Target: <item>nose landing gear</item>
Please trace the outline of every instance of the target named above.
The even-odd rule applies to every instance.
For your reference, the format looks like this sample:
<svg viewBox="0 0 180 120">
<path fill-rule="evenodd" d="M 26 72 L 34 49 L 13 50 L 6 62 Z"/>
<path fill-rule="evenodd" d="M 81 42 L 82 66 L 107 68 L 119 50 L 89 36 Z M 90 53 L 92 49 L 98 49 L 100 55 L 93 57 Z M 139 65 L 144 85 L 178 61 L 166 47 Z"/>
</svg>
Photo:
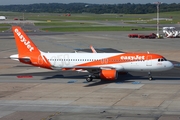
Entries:
<svg viewBox="0 0 180 120">
<path fill-rule="evenodd" d="M 149 80 L 149 81 L 153 80 L 153 77 L 151 76 L 151 72 L 148 72 Z"/>
</svg>

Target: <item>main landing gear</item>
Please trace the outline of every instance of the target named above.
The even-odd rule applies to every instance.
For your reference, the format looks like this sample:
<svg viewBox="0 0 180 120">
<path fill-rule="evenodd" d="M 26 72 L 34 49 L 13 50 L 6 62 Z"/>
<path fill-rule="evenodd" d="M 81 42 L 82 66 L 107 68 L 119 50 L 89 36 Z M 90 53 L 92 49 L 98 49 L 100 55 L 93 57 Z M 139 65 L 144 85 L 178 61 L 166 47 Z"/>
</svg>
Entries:
<svg viewBox="0 0 180 120">
<path fill-rule="evenodd" d="M 153 80 L 153 77 L 151 76 L 151 72 L 148 72 L 149 80 L 149 81 Z"/>
<path fill-rule="evenodd" d="M 86 79 L 87 82 L 92 82 L 93 78 L 90 74 Z"/>
</svg>

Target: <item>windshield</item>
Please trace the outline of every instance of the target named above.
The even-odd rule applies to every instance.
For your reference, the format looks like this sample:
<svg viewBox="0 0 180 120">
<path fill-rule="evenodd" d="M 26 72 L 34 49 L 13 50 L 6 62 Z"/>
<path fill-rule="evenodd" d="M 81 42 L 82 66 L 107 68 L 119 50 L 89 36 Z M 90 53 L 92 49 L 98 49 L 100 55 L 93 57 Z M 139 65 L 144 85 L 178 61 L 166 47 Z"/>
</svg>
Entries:
<svg viewBox="0 0 180 120">
<path fill-rule="evenodd" d="M 167 59 L 165 58 L 160 58 L 159 57 L 158 62 L 167 61 Z"/>
</svg>

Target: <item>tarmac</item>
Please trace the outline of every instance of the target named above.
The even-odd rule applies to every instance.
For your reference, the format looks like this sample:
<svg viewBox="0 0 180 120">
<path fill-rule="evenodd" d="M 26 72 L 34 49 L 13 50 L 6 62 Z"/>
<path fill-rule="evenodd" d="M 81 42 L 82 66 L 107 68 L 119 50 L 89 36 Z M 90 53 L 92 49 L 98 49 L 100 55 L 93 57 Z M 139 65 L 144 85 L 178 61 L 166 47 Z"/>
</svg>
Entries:
<svg viewBox="0 0 180 120">
<path fill-rule="evenodd" d="M 87 120 L 133 120 L 179 120 L 180 116 L 180 69 L 178 66 L 171 70 L 166 72 L 152 73 L 155 80 L 149 82 L 147 73 L 138 73 L 134 72 L 126 75 L 119 75 L 118 81 L 103 81 L 96 79 L 90 83 L 86 83 L 85 78 L 89 73 L 83 73 L 67 71 L 52 71 L 23 64 L 6 58 L 17 53 L 15 42 L 11 33 L 0 35 L 0 57 L 1 55 L 0 64 L 0 120 L 67 120 L 71 119 L 76 120 L 82 119 Z M 42 52 L 72 52 L 77 49 L 81 51 L 88 49 L 90 45 L 92 45 L 99 50 L 106 52 L 120 51 L 127 52 L 149 52 L 163 55 L 167 59 L 173 61 L 173 63 L 179 64 L 180 59 L 179 55 L 180 51 L 180 42 L 179 38 L 172 39 L 168 38 L 162 39 L 148 39 L 128 38 L 129 32 L 84 32 L 62 33 L 43 33 L 36 32 L 32 33 L 29 33 L 29 36 Z M 134 31 L 132 33 L 149 34 L 154 31 L 146 32 Z"/>
</svg>

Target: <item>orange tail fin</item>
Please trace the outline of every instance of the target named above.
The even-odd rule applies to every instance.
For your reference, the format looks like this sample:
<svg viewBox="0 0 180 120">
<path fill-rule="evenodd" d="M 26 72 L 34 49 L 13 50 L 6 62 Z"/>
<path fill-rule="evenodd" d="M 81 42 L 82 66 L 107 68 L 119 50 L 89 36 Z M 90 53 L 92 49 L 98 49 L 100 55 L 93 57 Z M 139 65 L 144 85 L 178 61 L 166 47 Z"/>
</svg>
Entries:
<svg viewBox="0 0 180 120">
<path fill-rule="evenodd" d="M 40 53 L 40 52 L 39 50 L 29 37 L 28 37 L 22 29 L 21 27 L 17 26 L 13 26 L 12 28 L 12 32 L 13 31 L 16 43 L 16 44 L 18 51 L 19 56 L 26 55 L 30 55 L 34 53 Z"/>
<path fill-rule="evenodd" d="M 51 64 L 44 55 L 40 54 L 42 53 L 36 46 L 32 41 L 25 33 L 22 29 L 22 28 L 18 26 L 14 26 L 13 25 L 12 30 L 14 34 L 15 39 L 17 48 L 18 50 L 18 55 L 14 55 L 10 56 L 13 58 L 14 56 L 16 60 L 17 59 L 21 62 L 26 64 L 30 64 L 36 66 L 45 68 L 52 69 L 51 66 Z"/>
</svg>

